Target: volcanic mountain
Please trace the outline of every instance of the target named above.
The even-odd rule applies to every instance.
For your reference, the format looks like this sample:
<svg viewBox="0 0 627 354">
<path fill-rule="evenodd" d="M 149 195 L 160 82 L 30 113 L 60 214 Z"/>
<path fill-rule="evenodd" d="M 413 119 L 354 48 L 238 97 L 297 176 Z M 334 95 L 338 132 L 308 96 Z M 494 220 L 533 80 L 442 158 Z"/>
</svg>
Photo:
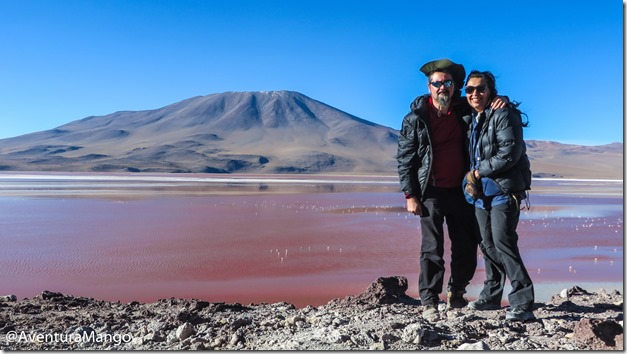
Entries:
<svg viewBox="0 0 627 354">
<path fill-rule="evenodd" d="M 53 129 L 0 140 L 0 171 L 149 172 L 242 173 L 369 173 L 396 174 L 396 154 L 398 131 L 364 120 L 298 93 L 289 91 L 271 91 L 267 92 L 228 92 L 190 98 L 155 110 L 117 112 L 109 115 L 87 117 Z M 623 179 L 623 143 L 594 146 L 570 145 L 547 141 L 527 140 L 527 153 L 531 161 L 534 177 Z"/>
<path fill-rule="evenodd" d="M 296 92 L 286 91 L 264 92 L 229 92 L 191 98 L 154 110 L 117 112 L 109 115 L 88 117 L 48 130 L 0 140 L 0 169 L 5 170 L 132 172 L 293 173 L 344 172 L 373 173 L 393 173 L 396 169 L 395 157 L 398 133 L 393 129 L 361 119 Z"/>
</svg>

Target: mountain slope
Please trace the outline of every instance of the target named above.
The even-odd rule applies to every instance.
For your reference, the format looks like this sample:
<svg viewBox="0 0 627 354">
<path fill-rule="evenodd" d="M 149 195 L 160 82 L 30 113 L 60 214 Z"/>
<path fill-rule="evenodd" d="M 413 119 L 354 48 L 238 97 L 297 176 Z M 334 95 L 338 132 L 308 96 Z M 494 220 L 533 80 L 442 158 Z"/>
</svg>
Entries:
<svg viewBox="0 0 627 354">
<path fill-rule="evenodd" d="M 117 112 L 106 116 L 90 117 L 69 123 L 51 130 L 0 140 L 0 165 L 5 170 L 118 171 L 177 172 L 259 172 L 270 173 L 293 172 L 387 172 L 395 170 L 394 156 L 398 137 L 395 130 L 360 119 L 296 92 L 273 91 L 269 92 L 231 92 L 191 98 L 159 109 L 133 112 Z"/>
<path fill-rule="evenodd" d="M 356 117 L 296 92 L 284 91 L 265 92 L 230 92 L 190 98 L 155 110 L 135 111 L 123 111 L 103 116 L 94 116 L 71 122 L 53 129 L 0 140 L 0 170 L 13 171 L 181 172 L 240 173 L 319 173 L 330 172 L 395 174 L 398 131 Z M 623 143 L 618 143 L 596 146 L 583 146 L 528 140 L 527 149 L 534 177 L 585 178 L 623 179 Z"/>
<path fill-rule="evenodd" d="M 594 146 L 586 146 L 560 143 L 559 142 L 527 140 L 527 151 L 531 164 L 533 175 L 537 177 L 580 178 L 615 179 L 623 179 L 623 168 L 624 164 L 623 143 L 616 143 Z"/>
</svg>

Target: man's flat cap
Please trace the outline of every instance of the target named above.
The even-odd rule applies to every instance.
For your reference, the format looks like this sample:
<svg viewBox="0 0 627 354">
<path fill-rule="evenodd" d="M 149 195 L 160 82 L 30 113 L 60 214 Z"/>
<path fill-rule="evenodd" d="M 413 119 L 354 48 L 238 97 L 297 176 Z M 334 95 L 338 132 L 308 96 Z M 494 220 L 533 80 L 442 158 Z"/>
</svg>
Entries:
<svg viewBox="0 0 627 354">
<path fill-rule="evenodd" d="M 444 71 L 449 72 L 452 76 L 455 83 L 456 89 L 462 89 L 465 78 L 466 73 L 463 65 L 455 63 L 448 59 L 439 59 L 427 63 L 422 66 L 419 71 L 423 72 L 428 78 L 434 71 Z"/>
</svg>

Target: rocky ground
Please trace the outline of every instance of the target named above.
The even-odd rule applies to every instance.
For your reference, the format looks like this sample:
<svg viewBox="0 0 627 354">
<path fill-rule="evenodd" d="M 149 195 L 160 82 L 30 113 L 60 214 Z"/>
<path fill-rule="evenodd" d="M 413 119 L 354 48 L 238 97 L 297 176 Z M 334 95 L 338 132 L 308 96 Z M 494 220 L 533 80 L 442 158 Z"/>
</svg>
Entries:
<svg viewBox="0 0 627 354">
<path fill-rule="evenodd" d="M 172 298 L 146 304 L 109 302 L 46 291 L 31 299 L 18 300 L 12 295 L 0 297 L 0 350 L 82 350 L 240 350 L 441 350 L 467 349 L 472 350 L 623 350 L 623 295 L 617 291 L 606 292 L 603 288 L 593 293 L 575 286 L 556 295 L 547 303 L 537 303 L 534 310 L 537 320 L 526 322 L 508 322 L 504 321 L 505 309 L 494 311 L 475 311 L 467 308 L 444 311 L 434 318 L 424 319 L 420 302 L 406 295 L 407 281 L 404 277 L 380 278 L 361 294 L 331 301 L 327 305 L 299 309 L 288 303 L 241 305 Z"/>
</svg>

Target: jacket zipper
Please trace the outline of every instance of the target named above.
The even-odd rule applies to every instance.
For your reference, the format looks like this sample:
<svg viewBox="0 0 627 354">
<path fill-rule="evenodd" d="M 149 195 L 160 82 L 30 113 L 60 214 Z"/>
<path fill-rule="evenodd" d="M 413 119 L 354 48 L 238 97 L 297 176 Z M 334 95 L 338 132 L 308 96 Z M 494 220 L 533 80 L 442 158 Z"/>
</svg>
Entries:
<svg viewBox="0 0 627 354">
<path fill-rule="evenodd" d="M 430 160 L 428 168 L 427 173 L 426 183 L 420 186 L 421 192 L 421 199 L 423 199 L 426 191 L 426 188 L 432 177 L 431 174 L 431 170 L 433 162 L 433 148 L 430 136 L 428 124 L 421 118 L 417 115 L 417 120 L 421 122 L 425 127 L 425 130 L 428 142 L 429 150 L 429 156 Z"/>
</svg>

